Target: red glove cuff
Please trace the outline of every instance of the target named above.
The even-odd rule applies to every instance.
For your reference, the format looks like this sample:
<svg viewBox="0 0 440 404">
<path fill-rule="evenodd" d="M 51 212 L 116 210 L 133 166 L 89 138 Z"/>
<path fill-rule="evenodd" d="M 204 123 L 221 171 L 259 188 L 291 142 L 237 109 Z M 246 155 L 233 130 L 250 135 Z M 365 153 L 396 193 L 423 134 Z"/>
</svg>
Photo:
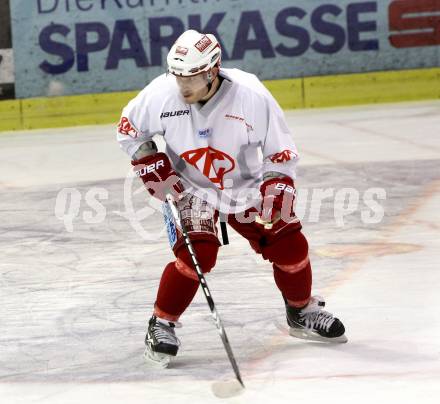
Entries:
<svg viewBox="0 0 440 404">
<path fill-rule="evenodd" d="M 293 179 L 287 176 L 285 177 L 281 177 L 271 178 L 265 181 L 260 187 L 260 191 L 262 195 L 262 203 L 260 213 L 260 217 L 267 222 L 274 222 L 278 221 L 280 217 L 286 222 L 287 222 L 293 212 L 293 205 L 295 198 L 295 191 Z"/>
<path fill-rule="evenodd" d="M 286 176 L 284 177 L 279 177 L 271 178 L 263 182 L 263 183 L 260 187 L 260 192 L 264 198 L 270 196 L 272 196 L 281 201 L 285 193 L 295 195 L 295 191 L 294 182 L 292 178 Z M 281 204 L 279 207 L 274 205 L 274 207 L 281 209 Z"/>
<path fill-rule="evenodd" d="M 141 178 L 150 194 L 161 200 L 165 200 L 166 194 L 168 192 L 172 192 L 174 197 L 183 192 L 183 186 L 179 178 L 175 172 L 167 155 L 161 151 L 153 155 L 146 156 L 138 160 L 133 160 L 131 163 L 137 176 Z"/>
<path fill-rule="evenodd" d="M 152 155 L 146 156 L 138 160 L 131 161 L 131 163 L 135 168 L 135 174 L 143 179 L 144 176 L 151 177 L 149 180 L 154 180 L 155 177 L 159 181 L 165 179 L 168 175 L 173 170 L 169 159 L 167 155 L 163 152 L 159 152 Z M 165 178 L 162 178 L 163 175 Z"/>
</svg>

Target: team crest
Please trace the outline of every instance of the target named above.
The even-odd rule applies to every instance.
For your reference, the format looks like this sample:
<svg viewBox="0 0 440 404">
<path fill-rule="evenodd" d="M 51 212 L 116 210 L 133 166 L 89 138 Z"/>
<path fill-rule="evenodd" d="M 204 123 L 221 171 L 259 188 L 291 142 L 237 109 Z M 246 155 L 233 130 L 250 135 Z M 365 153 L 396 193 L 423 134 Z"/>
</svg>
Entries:
<svg viewBox="0 0 440 404">
<path fill-rule="evenodd" d="M 273 154 L 274 155 L 270 156 L 270 160 L 274 163 L 281 163 L 286 162 L 298 156 L 293 152 L 291 150 L 287 150 L 287 149 L 281 152 Z"/>
<path fill-rule="evenodd" d="M 205 175 L 208 179 L 216 185 L 219 189 L 224 190 L 224 176 L 235 168 L 235 162 L 233 158 L 227 154 L 219 150 L 217 150 L 211 147 L 206 147 L 187 151 L 180 156 L 183 160 L 192 165 Z"/>
<path fill-rule="evenodd" d="M 122 134 L 123 135 L 129 136 L 133 138 L 137 138 L 138 137 L 138 133 L 137 131 L 132 125 L 127 117 L 122 117 L 118 125 L 118 132 Z"/>
</svg>

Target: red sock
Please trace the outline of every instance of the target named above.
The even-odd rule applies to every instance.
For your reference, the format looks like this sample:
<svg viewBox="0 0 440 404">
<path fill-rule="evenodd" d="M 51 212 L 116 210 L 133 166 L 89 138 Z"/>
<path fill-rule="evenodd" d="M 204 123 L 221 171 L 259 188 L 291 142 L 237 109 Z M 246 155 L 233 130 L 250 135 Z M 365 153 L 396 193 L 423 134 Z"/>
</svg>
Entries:
<svg viewBox="0 0 440 404">
<path fill-rule="evenodd" d="M 157 295 L 154 314 L 160 317 L 172 321 L 177 321 L 180 316 L 186 309 L 193 299 L 197 291 L 199 284 L 199 282 L 183 275 L 175 268 L 175 262 L 171 262 L 166 267 L 162 275 Z"/>
<path fill-rule="evenodd" d="M 172 262 L 167 265 L 162 275 L 158 291 L 154 312 L 156 316 L 172 321 L 177 321 L 181 315 L 191 303 L 198 289 L 199 283 L 188 249 L 184 245 L 176 251 L 177 262 Z M 214 267 L 216 260 L 219 247 L 217 240 L 207 239 L 209 240 L 193 240 L 193 247 L 202 271 L 206 274 Z"/>
<path fill-rule="evenodd" d="M 305 306 L 307 304 L 311 294 L 312 276 L 310 261 L 301 271 L 292 273 L 286 272 L 273 265 L 274 269 L 274 279 L 279 289 L 290 305 L 297 307 Z"/>
</svg>

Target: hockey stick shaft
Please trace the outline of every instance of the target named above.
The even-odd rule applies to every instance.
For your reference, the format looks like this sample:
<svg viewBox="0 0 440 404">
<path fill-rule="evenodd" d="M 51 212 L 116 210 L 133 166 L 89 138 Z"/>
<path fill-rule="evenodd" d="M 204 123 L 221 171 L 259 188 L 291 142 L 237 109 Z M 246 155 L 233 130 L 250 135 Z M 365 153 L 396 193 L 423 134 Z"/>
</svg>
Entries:
<svg viewBox="0 0 440 404">
<path fill-rule="evenodd" d="M 177 224 L 182 231 L 185 243 L 196 271 L 200 284 L 209 306 L 212 315 L 222 341 L 228 357 L 234 371 L 236 377 L 240 384 L 245 387 L 235 358 L 224 327 L 218 313 L 213 299 L 205 278 L 196 256 L 193 246 L 186 229 L 181 220 L 180 215 L 172 195 L 168 194 L 167 196 L 167 200 L 174 218 Z"/>
</svg>

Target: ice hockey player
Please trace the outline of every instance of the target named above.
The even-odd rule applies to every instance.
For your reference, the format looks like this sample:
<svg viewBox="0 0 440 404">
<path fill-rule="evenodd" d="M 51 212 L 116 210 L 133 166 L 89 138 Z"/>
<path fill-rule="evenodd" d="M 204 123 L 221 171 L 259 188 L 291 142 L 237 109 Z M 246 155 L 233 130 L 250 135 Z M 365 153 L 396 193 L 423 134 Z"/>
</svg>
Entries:
<svg viewBox="0 0 440 404">
<path fill-rule="evenodd" d="M 284 300 L 290 334 L 301 338 L 332 342 L 346 342 L 345 330 L 341 321 L 323 309 L 324 301 L 316 296 L 311 296 L 312 275 L 307 241 L 301 231 L 301 225 L 294 213 L 296 167 L 298 154 L 280 107 L 256 76 L 237 69 L 221 68 L 221 46 L 214 35 L 188 30 L 177 39 L 167 57 L 168 71 L 152 81 L 123 109 L 117 136 L 120 146 L 131 158 L 134 169 L 152 195 L 165 201 L 165 193 L 172 191 L 184 224 L 188 231 L 203 273 L 209 273 L 215 265 L 220 244 L 216 227 L 219 217 L 249 241 L 251 248 L 272 264 L 274 278 Z M 175 333 L 179 318 L 190 304 L 199 286 L 198 279 L 182 236 L 164 202 L 170 242 L 176 259 L 165 266 L 160 282 L 152 316 L 148 323 L 145 357 L 166 366 L 172 356 L 177 354 L 180 343 Z M 162 153 L 153 140 L 154 135 L 163 137 L 166 147 Z"/>
</svg>

